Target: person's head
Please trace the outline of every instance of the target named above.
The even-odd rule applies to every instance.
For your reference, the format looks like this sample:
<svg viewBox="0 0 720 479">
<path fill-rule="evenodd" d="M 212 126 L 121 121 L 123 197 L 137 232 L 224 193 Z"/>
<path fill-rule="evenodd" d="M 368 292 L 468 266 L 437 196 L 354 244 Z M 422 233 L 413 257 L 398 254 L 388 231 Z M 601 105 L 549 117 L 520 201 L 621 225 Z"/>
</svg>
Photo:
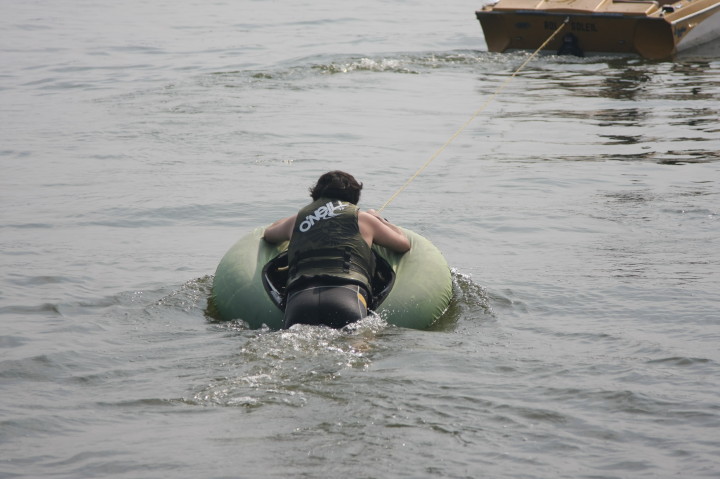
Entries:
<svg viewBox="0 0 720 479">
<path fill-rule="evenodd" d="M 363 185 L 356 180 L 352 175 L 341 171 L 331 171 L 322 175 L 315 186 L 309 189 L 311 197 L 315 200 L 324 197 L 346 201 L 355 204 L 359 202 L 361 192 Z"/>
</svg>

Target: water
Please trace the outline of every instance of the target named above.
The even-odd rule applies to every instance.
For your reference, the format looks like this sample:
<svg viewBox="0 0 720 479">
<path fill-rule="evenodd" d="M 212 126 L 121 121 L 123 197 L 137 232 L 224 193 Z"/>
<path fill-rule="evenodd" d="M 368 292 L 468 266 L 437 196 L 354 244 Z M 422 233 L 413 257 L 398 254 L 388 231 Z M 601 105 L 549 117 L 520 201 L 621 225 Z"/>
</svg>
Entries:
<svg viewBox="0 0 720 479">
<path fill-rule="evenodd" d="M 365 183 L 362 206 L 378 207 L 471 116 L 527 57 L 487 53 L 471 2 L 372 1 L 351 6 L 328 2 L 91 2 L 29 2 L 5 2 L 0 22 L 1 177 L 0 294 L 0 477 L 455 477 L 532 478 L 717 477 L 720 421 L 718 198 L 720 174 L 720 54 L 714 45 L 665 63 L 614 57 L 567 58 L 545 55 L 533 61 L 384 212 L 388 218 L 433 240 L 454 268 L 455 297 L 447 314 L 429 331 L 404 330 L 373 318 L 343 332 L 308 327 L 280 332 L 247 329 L 239 322 L 219 323 L 204 315 L 214 270 L 225 251 L 250 229 L 289 214 L 305 202 L 308 188 L 324 170 L 347 169 Z"/>
</svg>

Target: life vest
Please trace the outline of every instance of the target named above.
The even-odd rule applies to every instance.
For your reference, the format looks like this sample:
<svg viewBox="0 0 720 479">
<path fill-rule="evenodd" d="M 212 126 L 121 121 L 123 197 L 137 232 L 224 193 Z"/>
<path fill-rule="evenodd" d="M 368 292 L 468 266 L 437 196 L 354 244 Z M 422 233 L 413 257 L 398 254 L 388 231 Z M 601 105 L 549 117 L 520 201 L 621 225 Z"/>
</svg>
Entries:
<svg viewBox="0 0 720 479">
<path fill-rule="evenodd" d="M 371 249 L 361 235 L 358 222 L 359 207 L 351 203 L 327 198 L 321 198 L 299 210 L 295 223 L 291 240 L 288 249 L 288 288 L 301 279 L 325 278 L 360 284 L 372 295 L 371 281 L 375 268 L 375 258 Z"/>
</svg>

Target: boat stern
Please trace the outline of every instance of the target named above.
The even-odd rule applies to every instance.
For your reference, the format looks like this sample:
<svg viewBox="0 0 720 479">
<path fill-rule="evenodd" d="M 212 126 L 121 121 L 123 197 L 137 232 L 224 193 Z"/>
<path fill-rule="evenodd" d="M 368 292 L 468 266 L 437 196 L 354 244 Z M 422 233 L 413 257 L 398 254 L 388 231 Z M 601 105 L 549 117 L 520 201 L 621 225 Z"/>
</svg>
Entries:
<svg viewBox="0 0 720 479">
<path fill-rule="evenodd" d="M 545 46 L 546 50 L 562 53 L 564 42 L 572 41 L 576 51 L 582 50 L 586 52 L 639 54 L 646 58 L 659 59 L 670 57 L 675 53 L 680 37 L 683 13 L 691 10 L 688 5 L 645 0 L 501 0 L 494 4 L 487 5 L 476 11 L 476 17 L 481 25 L 489 52 L 502 52 L 510 50 L 536 50 L 567 20 L 567 24 L 558 36 Z M 698 3 L 705 2 L 719 3 L 720 0 L 694 0 Z"/>
</svg>

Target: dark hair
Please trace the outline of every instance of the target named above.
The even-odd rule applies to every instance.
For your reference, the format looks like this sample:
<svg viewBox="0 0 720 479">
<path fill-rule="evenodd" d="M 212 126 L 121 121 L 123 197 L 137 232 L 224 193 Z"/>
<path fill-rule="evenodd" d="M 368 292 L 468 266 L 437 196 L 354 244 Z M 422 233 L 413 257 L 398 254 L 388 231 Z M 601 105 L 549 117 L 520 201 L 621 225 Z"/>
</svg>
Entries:
<svg viewBox="0 0 720 479">
<path fill-rule="evenodd" d="M 359 202 L 361 192 L 363 185 L 356 180 L 352 175 L 338 170 L 334 170 L 322 175 L 315 186 L 309 189 L 311 197 L 315 200 L 324 197 L 346 201 L 355 204 Z"/>
</svg>

